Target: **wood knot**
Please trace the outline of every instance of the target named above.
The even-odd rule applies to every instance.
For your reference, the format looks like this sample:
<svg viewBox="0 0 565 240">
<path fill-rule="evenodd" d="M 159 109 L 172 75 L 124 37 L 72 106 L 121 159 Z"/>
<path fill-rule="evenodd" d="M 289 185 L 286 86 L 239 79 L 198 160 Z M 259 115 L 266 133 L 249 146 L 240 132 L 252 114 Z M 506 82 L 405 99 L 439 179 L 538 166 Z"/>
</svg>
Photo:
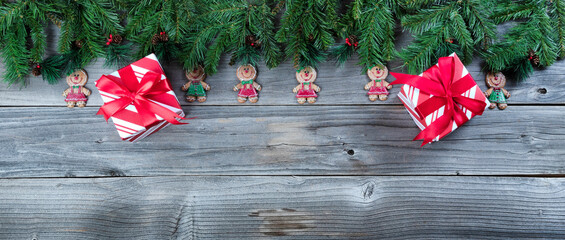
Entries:
<svg viewBox="0 0 565 240">
<path fill-rule="evenodd" d="M 369 182 L 365 184 L 362 191 L 363 197 L 365 199 L 370 199 L 374 192 L 375 184 L 371 182 Z"/>
<path fill-rule="evenodd" d="M 539 88 L 538 87 L 537 92 L 541 94 L 546 94 L 547 93 L 547 89 L 545 88 Z"/>
</svg>

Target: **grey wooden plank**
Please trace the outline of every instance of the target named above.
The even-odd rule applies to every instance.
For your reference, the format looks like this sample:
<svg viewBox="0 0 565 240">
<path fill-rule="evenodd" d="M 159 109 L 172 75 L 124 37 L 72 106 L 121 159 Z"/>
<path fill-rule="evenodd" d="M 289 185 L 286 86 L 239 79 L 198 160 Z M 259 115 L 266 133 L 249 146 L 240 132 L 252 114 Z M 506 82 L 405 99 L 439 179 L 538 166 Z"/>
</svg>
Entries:
<svg viewBox="0 0 565 240">
<path fill-rule="evenodd" d="M 396 96 L 400 87 L 393 87 L 389 100 L 385 102 L 370 102 L 363 87 L 369 81 L 367 75 L 361 73 L 361 67 L 357 65 L 358 60 L 354 57 L 342 67 L 337 67 L 333 61 L 323 62 L 318 69 L 318 78 L 316 82 L 322 89 L 316 105 L 329 105 L 336 104 L 345 105 L 368 104 L 372 105 L 391 104 L 401 104 Z M 558 61 L 553 66 L 541 71 L 536 71 L 528 81 L 520 83 L 511 82 L 507 88 L 512 94 L 509 104 L 565 104 L 565 61 Z M 183 105 L 242 105 L 236 102 L 236 93 L 232 90 L 234 85 L 238 83 L 235 72 L 238 66 L 229 66 L 229 55 L 221 58 L 218 73 L 207 78 L 212 88 L 208 93 L 208 100 L 204 103 L 185 103 L 183 93 L 180 88 L 186 81 L 182 68 L 178 63 L 164 64 L 165 71 Z M 29 77 L 29 87 L 22 89 L 18 86 L 9 87 L 0 80 L 0 106 L 65 106 L 64 98 L 60 95 L 67 87 L 64 80 L 55 85 L 50 85 L 44 82 L 38 77 Z M 263 86 L 259 102 L 252 105 L 298 105 L 292 90 L 298 83 L 295 78 L 295 70 L 290 62 L 286 61 L 277 68 L 270 70 L 263 64 L 258 67 L 258 82 Z M 116 70 L 102 67 L 104 60 L 100 59 L 86 68 L 90 78 L 87 87 L 94 92 L 88 104 L 92 106 L 98 106 L 102 104 L 99 94 L 94 85 L 94 81 L 104 74 L 108 74 Z M 484 75 L 481 71 L 481 60 L 477 58 L 467 68 L 482 89 L 487 90 L 484 81 Z M 47 55 L 55 53 L 58 28 L 51 26 L 48 41 L 49 45 Z M 397 30 L 397 48 L 401 49 L 412 41 L 410 33 Z M 389 69 L 393 71 L 405 72 L 399 67 L 401 63 L 397 60 L 390 63 Z M 5 69 L 0 62 L 0 73 Z M 501 27 L 502 33 L 507 27 L 506 25 Z M 388 80 L 393 80 L 391 75 Z"/>
<path fill-rule="evenodd" d="M 565 106 L 512 106 L 503 111 L 487 110 L 483 116 L 475 118 L 439 142 L 420 148 L 420 142 L 410 141 L 420 131 L 402 106 L 194 106 L 185 108 L 189 115 L 197 117 L 187 125 L 169 127 L 137 143 L 121 142 L 113 125 L 105 122 L 101 116 L 95 116 L 97 108 L 73 109 L 58 107 L 0 108 L 0 177 L 125 176 L 192 175 L 436 175 L 505 175 L 528 174 L 563 174 L 565 170 L 565 128 L 561 128 L 565 113 Z"/>
<path fill-rule="evenodd" d="M 565 180 L 552 178 L 443 177 L 189 177 L 141 177 L 143 178 L 67 179 L 24 179 L 0 180 L 0 238 L 7 239 L 273 239 L 506 239 L 565 239 Z"/>
</svg>

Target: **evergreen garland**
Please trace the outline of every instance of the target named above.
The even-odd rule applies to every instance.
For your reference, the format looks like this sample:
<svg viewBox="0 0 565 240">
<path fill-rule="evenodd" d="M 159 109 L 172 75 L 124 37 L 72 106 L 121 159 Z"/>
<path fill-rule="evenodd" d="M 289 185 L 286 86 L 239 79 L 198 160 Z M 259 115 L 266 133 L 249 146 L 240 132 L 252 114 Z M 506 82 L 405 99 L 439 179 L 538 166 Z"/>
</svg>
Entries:
<svg viewBox="0 0 565 240">
<path fill-rule="evenodd" d="M 281 43 L 286 45 L 285 53 L 287 57 L 292 57 L 295 68 L 300 69 L 309 66 L 316 68 L 319 62 L 326 58 L 325 52 L 334 42 L 333 34 L 337 26 L 337 2 L 334 0 L 320 0 L 304 1 L 288 0 L 286 3 L 286 8 L 281 21 L 281 26 L 276 35 L 276 39 Z"/>
<path fill-rule="evenodd" d="M 187 0 L 183 1 L 166 1 L 144 0 L 136 0 L 130 5 L 133 6 L 129 11 L 127 28 L 126 32 L 133 42 L 139 47 L 135 58 L 141 58 L 151 53 L 155 53 L 160 60 L 167 62 L 181 58 L 181 49 L 179 46 L 182 40 L 190 35 L 191 26 L 197 14 L 196 10 L 196 6 L 200 2 Z"/>
<path fill-rule="evenodd" d="M 273 20 L 276 13 L 273 9 L 277 6 L 273 1 L 261 0 L 249 1 L 245 0 L 231 1 L 228 0 L 209 6 L 198 18 L 194 25 L 199 27 L 195 28 L 193 34 L 187 38 L 186 47 L 185 49 L 187 58 L 185 61 L 185 68 L 190 69 L 198 65 L 204 64 L 206 74 L 214 74 L 217 70 L 218 63 L 222 54 L 228 52 L 232 53 L 231 65 L 235 63 L 257 65 L 260 59 L 264 59 L 269 68 L 275 67 L 280 63 L 281 57 L 281 51 L 277 43 L 274 38 L 275 28 Z"/>
<path fill-rule="evenodd" d="M 486 71 L 513 73 L 518 80 L 525 79 L 537 67 L 549 67 L 559 58 L 565 57 L 565 0 L 350 0 L 343 15 L 337 15 L 339 2 L 335 0 L 194 0 L 172 1 L 138 0 L 14 0 L 0 2 L 0 54 L 5 65 L 3 80 L 10 84 L 25 84 L 25 79 L 29 74 L 40 75 L 49 83 L 56 83 L 62 72 L 67 73 L 82 68 L 96 58 L 104 57 L 106 67 L 120 67 L 131 61 L 129 54 L 132 48 L 137 52 L 136 59 L 154 52 L 163 61 L 179 60 L 187 70 L 202 64 L 209 75 L 216 72 L 222 54 L 231 53 L 231 64 L 258 64 L 262 59 L 270 69 L 289 56 L 298 70 L 306 66 L 315 66 L 327 56 L 327 51 L 335 42 L 335 36 L 346 40 L 332 49 L 331 53 L 341 65 L 357 52 L 364 71 L 374 65 L 385 65 L 397 56 L 401 58 L 409 73 L 418 74 L 436 63 L 439 57 L 456 52 L 465 64 L 470 63 L 474 54 L 484 58 Z M 46 46 L 46 35 L 44 29 L 50 21 L 62 29 L 57 46 L 60 54 L 42 60 Z M 394 33 L 397 18 L 403 27 L 414 35 L 414 42 L 399 53 L 394 48 Z M 496 39 L 496 25 L 510 21 L 516 21 L 503 37 Z M 276 29 L 275 18 L 282 11 L 280 27 Z M 131 42 L 123 41 L 126 36 Z"/>
<path fill-rule="evenodd" d="M 107 38 L 110 34 L 117 35 L 123 33 L 123 28 L 120 24 L 116 7 L 108 0 L 64 0 L 65 7 L 61 8 L 61 12 L 58 16 L 60 23 L 61 35 L 60 35 L 58 48 L 68 63 L 63 73 L 68 75 L 77 69 L 81 69 L 97 57 L 104 57 L 105 53 L 104 48 Z"/>
<path fill-rule="evenodd" d="M 236 28 L 231 32 L 235 35 L 231 37 L 237 50 L 233 53 L 232 61 L 233 63 L 257 65 L 258 61 L 263 58 L 268 68 L 274 68 L 280 63 L 281 57 L 281 51 L 274 37 L 275 33 L 275 27 L 273 21 L 275 14 L 269 5 L 269 1 L 261 0 L 263 1 L 250 2 L 243 0 L 243 16 L 236 20 L 231 26 Z"/>
<path fill-rule="evenodd" d="M 385 0 L 355 0 L 349 6 L 347 11 L 341 19 L 338 34 L 339 38 L 346 39 L 345 43 L 334 48 L 332 55 L 336 57 L 340 65 L 346 62 L 355 52 L 359 54 L 360 58 L 359 64 L 363 66 L 362 73 L 376 65 L 384 65 L 398 54 L 395 49 L 394 29 L 396 25 L 394 13 L 398 6 L 395 1 Z"/>
<path fill-rule="evenodd" d="M 497 24 L 512 20 L 521 20 L 515 26 L 511 28 L 504 38 L 491 47 L 485 55 L 486 66 L 486 70 L 494 72 L 504 71 L 512 75 L 518 80 L 524 80 L 534 71 L 534 67 L 546 67 L 552 65 L 558 57 L 565 57 L 565 2 L 562 0 L 520 0 L 518 1 L 505 1 L 501 2 L 494 12 L 492 17 Z"/>
<path fill-rule="evenodd" d="M 401 20 L 403 27 L 415 34 L 413 43 L 403 50 L 400 55 L 409 73 L 415 74 L 420 73 L 436 63 L 439 58 L 454 52 L 458 54 L 464 64 L 468 64 L 472 61 L 473 53 L 482 52 L 489 48 L 495 38 L 496 24 L 488 17 L 493 5 L 493 0 L 460 0 L 456 1 L 442 0 L 408 0 L 399 2 L 407 13 Z"/>
</svg>

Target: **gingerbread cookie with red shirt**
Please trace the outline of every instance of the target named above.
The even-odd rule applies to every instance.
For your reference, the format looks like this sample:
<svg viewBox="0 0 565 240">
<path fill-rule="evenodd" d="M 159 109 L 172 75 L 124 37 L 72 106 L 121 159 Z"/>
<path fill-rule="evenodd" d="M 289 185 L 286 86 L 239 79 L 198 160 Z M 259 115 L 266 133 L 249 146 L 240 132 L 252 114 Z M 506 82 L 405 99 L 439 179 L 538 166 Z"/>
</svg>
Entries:
<svg viewBox="0 0 565 240">
<path fill-rule="evenodd" d="M 65 102 L 67 102 L 67 107 L 72 108 L 76 105 L 81 108 L 86 106 L 87 98 L 92 92 L 83 86 L 87 83 L 88 77 L 86 71 L 82 70 L 77 70 L 68 76 L 67 76 L 66 80 L 69 88 L 64 91 L 62 95 L 65 97 Z"/>
<path fill-rule="evenodd" d="M 298 104 L 303 104 L 307 101 L 312 104 L 316 102 L 317 97 L 316 93 L 321 91 L 320 87 L 314 84 L 317 76 L 317 72 L 312 66 L 308 66 L 303 68 L 296 73 L 296 79 L 300 84 L 293 89 L 293 92 L 297 94 L 296 96 Z"/>
</svg>

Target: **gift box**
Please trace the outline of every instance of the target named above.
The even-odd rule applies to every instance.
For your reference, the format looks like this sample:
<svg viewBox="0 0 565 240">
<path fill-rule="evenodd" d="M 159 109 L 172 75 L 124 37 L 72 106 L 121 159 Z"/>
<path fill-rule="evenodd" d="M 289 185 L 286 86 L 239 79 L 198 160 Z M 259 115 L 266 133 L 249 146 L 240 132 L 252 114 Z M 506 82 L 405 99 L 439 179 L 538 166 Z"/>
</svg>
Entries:
<svg viewBox="0 0 565 240">
<path fill-rule="evenodd" d="M 96 115 L 103 115 L 106 120 L 111 119 L 115 126 L 122 140 L 133 142 L 140 140 L 161 129 L 171 124 L 185 124 L 178 121 L 180 119 L 185 119 L 185 115 L 158 60 L 153 53 L 115 72 L 108 75 L 104 75 L 95 83 L 103 100 L 104 104 Z"/>
<path fill-rule="evenodd" d="M 438 64 L 433 66 L 419 75 L 412 75 L 397 73 L 390 73 L 397 79 L 390 84 L 404 84 L 401 89 L 398 95 L 400 99 L 418 127 L 422 130 L 413 140 L 424 139 L 422 146 L 433 141 L 438 141 L 472 118 L 478 115 L 482 115 L 483 112 L 490 103 L 460 60 L 457 55 L 454 53 L 448 57 L 443 57 L 438 60 Z"/>
</svg>

